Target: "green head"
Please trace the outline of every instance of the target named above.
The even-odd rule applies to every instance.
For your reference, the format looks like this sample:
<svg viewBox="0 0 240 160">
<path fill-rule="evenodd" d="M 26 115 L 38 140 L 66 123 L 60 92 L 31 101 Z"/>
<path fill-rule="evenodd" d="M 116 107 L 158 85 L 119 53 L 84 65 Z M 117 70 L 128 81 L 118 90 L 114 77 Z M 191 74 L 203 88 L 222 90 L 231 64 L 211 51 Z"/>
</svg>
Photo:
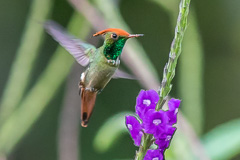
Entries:
<svg viewBox="0 0 240 160">
<path fill-rule="evenodd" d="M 143 36 L 143 34 L 130 34 L 122 29 L 110 28 L 108 29 L 98 32 L 92 36 L 103 35 L 105 35 L 105 39 L 103 47 L 104 48 L 103 50 L 104 54 L 107 59 L 115 60 L 121 55 L 123 47 L 128 38 Z"/>
</svg>

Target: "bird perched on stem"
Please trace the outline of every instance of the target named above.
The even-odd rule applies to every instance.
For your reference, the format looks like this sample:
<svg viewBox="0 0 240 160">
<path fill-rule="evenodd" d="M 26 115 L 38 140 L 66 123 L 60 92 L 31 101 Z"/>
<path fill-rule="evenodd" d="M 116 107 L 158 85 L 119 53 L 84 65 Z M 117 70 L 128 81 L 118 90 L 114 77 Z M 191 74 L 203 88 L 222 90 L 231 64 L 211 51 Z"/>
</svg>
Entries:
<svg viewBox="0 0 240 160">
<path fill-rule="evenodd" d="M 93 35 L 94 36 L 104 35 L 105 37 L 104 43 L 101 47 L 97 48 L 90 44 L 84 42 L 67 33 L 61 26 L 56 23 L 52 21 L 47 21 L 44 26 L 47 32 L 69 52 L 81 66 L 86 67 L 86 70 L 81 74 L 80 79 L 79 86 L 79 90 L 81 94 L 81 124 L 83 127 L 87 127 L 89 119 L 92 113 L 95 103 L 97 94 L 100 93 L 112 78 L 119 78 L 134 79 L 133 76 L 118 69 L 120 64 L 120 57 L 121 53 L 126 41 L 130 38 L 136 37 L 143 36 L 143 34 L 131 34 L 121 29 L 113 28 L 109 28 L 98 32 Z"/>
</svg>

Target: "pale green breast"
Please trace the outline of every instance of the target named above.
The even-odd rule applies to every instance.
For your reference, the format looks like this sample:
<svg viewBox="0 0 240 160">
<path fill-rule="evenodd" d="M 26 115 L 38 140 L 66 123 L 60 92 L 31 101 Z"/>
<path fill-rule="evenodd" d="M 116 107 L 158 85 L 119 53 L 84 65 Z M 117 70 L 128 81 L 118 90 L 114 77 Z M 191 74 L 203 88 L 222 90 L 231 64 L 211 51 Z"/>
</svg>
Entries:
<svg viewBox="0 0 240 160">
<path fill-rule="evenodd" d="M 93 88 L 98 90 L 102 90 L 107 84 L 111 79 L 113 75 L 118 67 L 119 66 L 113 66 L 108 64 L 107 61 L 107 60 L 103 53 L 103 48 L 98 48 L 100 49 L 97 49 L 95 56 L 90 64 L 88 69 L 85 71 L 85 75 L 84 84 L 85 88 Z"/>
</svg>

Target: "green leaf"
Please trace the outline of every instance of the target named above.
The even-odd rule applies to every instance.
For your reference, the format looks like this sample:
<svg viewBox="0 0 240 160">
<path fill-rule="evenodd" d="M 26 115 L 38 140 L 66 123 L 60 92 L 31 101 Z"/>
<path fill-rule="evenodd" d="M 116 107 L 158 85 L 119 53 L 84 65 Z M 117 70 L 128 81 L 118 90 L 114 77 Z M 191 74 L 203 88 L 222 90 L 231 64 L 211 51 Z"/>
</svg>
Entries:
<svg viewBox="0 0 240 160">
<path fill-rule="evenodd" d="M 120 138 L 123 134 L 123 133 L 127 133 L 127 129 L 125 125 L 125 116 L 128 114 L 132 114 L 129 112 L 121 112 L 109 118 L 102 126 L 96 135 L 96 136 L 93 143 L 94 147 L 97 151 L 102 153 L 107 151 L 108 149 L 112 147 L 115 141 Z"/>
<path fill-rule="evenodd" d="M 187 135 L 181 130 L 177 130 L 174 135 L 170 145 L 169 149 L 167 149 L 165 155 L 167 160 L 170 159 L 174 160 L 178 159 L 183 160 L 188 160 L 201 159 L 196 157 L 193 152 L 194 152 L 192 148 L 191 149 L 191 144 L 189 142 Z"/>
<path fill-rule="evenodd" d="M 215 128 L 209 132 L 204 136 L 202 140 L 208 155 L 209 155 L 212 160 L 224 160 L 233 158 L 235 156 L 240 153 L 240 119 L 236 119 L 220 125 Z"/>
</svg>

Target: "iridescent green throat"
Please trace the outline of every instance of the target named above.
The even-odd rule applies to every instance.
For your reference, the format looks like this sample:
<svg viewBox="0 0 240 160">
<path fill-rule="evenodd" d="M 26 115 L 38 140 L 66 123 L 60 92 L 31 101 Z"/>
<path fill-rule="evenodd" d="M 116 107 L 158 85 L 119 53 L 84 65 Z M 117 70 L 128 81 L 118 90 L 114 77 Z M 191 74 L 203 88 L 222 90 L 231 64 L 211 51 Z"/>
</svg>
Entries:
<svg viewBox="0 0 240 160">
<path fill-rule="evenodd" d="M 125 43 L 127 39 L 122 37 L 119 37 L 119 39 L 115 41 L 106 42 L 104 48 L 104 54 L 107 59 L 116 60 L 121 53 Z"/>
</svg>

